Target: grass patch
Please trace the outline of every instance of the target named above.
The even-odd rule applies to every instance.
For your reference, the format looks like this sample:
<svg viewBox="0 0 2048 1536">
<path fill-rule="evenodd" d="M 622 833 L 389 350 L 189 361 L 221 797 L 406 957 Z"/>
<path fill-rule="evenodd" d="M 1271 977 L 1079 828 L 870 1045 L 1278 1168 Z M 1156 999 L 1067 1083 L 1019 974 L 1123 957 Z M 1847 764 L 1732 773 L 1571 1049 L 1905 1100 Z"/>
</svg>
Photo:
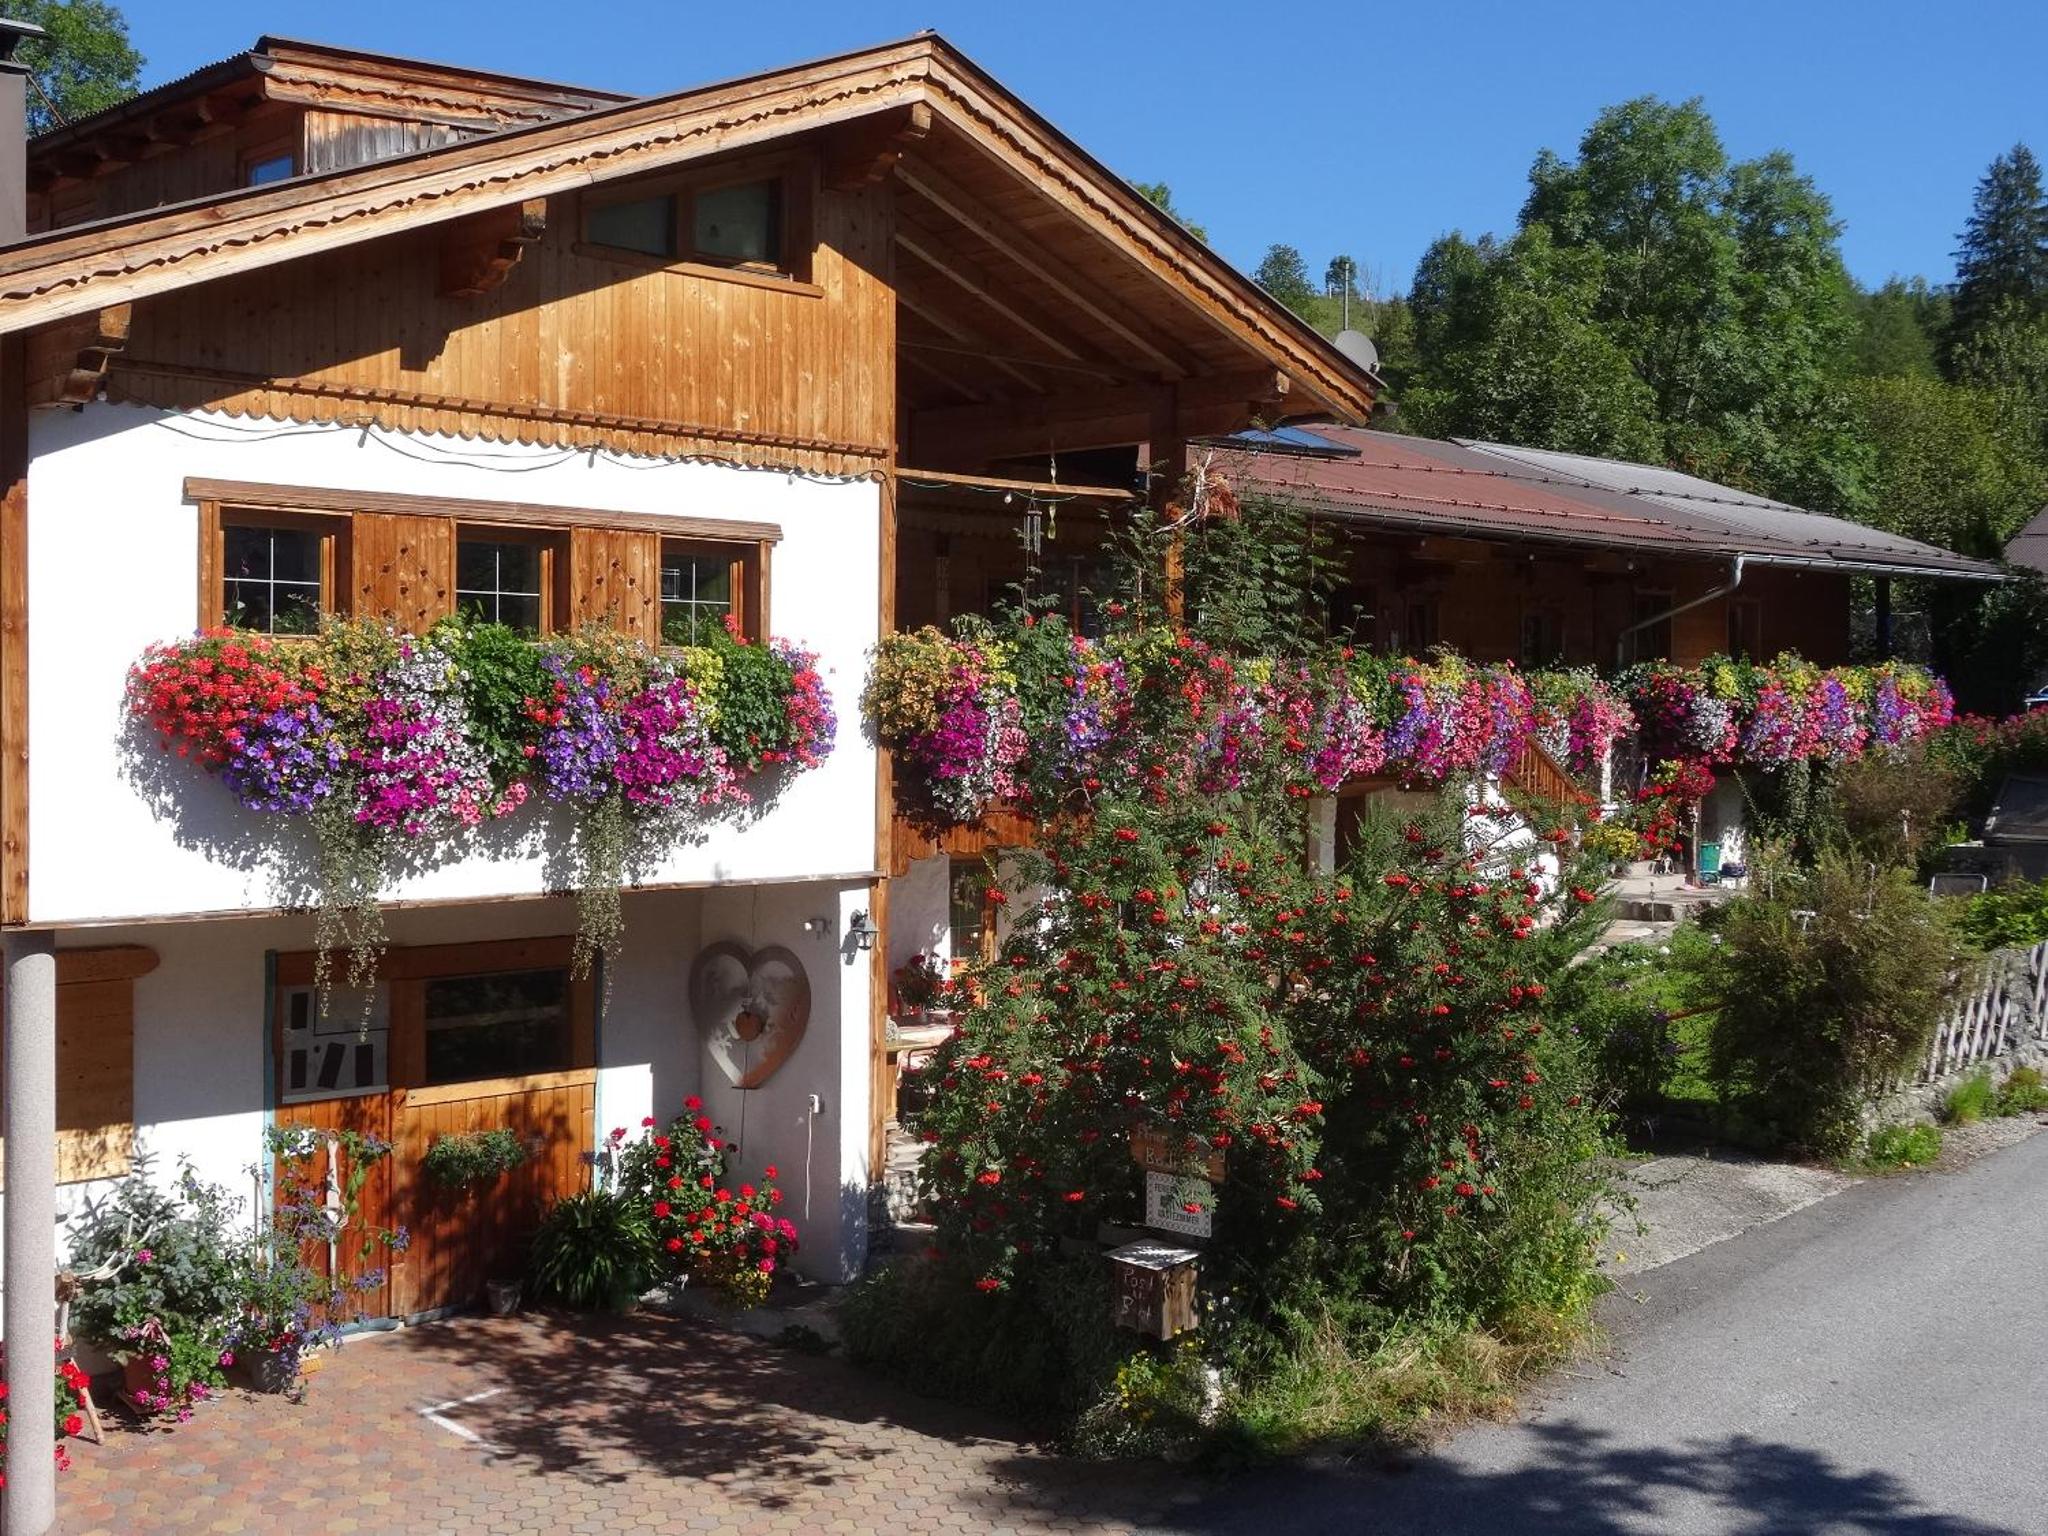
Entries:
<svg viewBox="0 0 2048 1536">
<path fill-rule="evenodd" d="M 1941 1130 L 1931 1123 L 1886 1125 L 1872 1132 L 1868 1138 L 1861 1164 L 1866 1168 L 1877 1171 L 1900 1170 L 1929 1165 L 1940 1155 L 1943 1139 Z"/>
<path fill-rule="evenodd" d="M 1327 1319 L 1313 1329 L 1285 1356 L 1228 1398 L 1217 1436 L 1219 1446 L 1241 1460 L 1263 1460 L 1295 1455 L 1318 1446 L 1408 1442 L 1430 1429 L 1474 1420 L 1503 1418 L 1513 1411 L 1516 1394 L 1528 1383 L 1582 1348 L 1591 1330 L 1583 1318 L 1565 1319 L 1533 1311 L 1516 1315 L 1492 1327 L 1437 1332 L 1401 1329 L 1364 1347 Z"/>
<path fill-rule="evenodd" d="M 2048 1110 L 2048 1085 L 2039 1069 L 2031 1067 L 2017 1067 L 1999 1088 L 1996 1104 L 1997 1113 L 2004 1117 Z"/>
<path fill-rule="evenodd" d="M 1270 1337 L 1247 1355 L 1222 1350 L 1230 1365 L 1211 1371 L 1200 1333 L 1157 1345 L 1108 1327 L 1108 1291 L 1099 1257 L 1087 1256 L 1054 1278 L 1066 1327 L 1032 1326 L 1025 1300 L 1005 1294 L 984 1297 L 964 1309 L 927 1264 L 903 1263 L 876 1270 L 851 1293 L 838 1316 L 850 1359 L 910 1387 L 1001 1411 L 1081 1455 L 1106 1458 L 1167 1456 L 1223 1468 L 1264 1462 L 1317 1448 L 1404 1444 L 1437 1427 L 1508 1415 L 1523 1386 L 1588 1344 L 1588 1306 L 1565 1317 L 1526 1307 L 1485 1328 L 1409 1321 L 1369 1306 L 1347 1321 L 1333 1309 L 1295 1321 L 1284 1339 Z"/>
<path fill-rule="evenodd" d="M 1948 1092 L 1941 1107 L 1941 1117 L 1944 1123 L 1954 1126 L 1968 1126 L 1998 1113 L 1998 1097 L 1989 1069 L 1978 1072 L 1956 1084 Z"/>
</svg>

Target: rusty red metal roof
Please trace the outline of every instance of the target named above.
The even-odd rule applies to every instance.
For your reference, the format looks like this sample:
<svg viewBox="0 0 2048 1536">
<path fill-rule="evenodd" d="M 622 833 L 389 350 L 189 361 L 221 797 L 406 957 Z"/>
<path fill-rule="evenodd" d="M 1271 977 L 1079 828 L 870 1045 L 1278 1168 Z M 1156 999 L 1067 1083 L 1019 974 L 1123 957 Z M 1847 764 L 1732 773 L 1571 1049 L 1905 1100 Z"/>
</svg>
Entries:
<svg viewBox="0 0 2048 1536">
<path fill-rule="evenodd" d="M 1850 521 L 1809 512 L 1661 468 L 1494 445 L 1451 442 L 1353 428 L 1316 426 L 1303 430 L 1343 452 L 1301 451 L 1275 446 L 1273 439 L 1218 439 L 1207 445 L 1240 494 L 1278 494 L 1339 520 L 1426 534 L 1652 552 L 1681 557 L 1732 558 L 1817 569 L 1983 580 L 2001 579 L 1999 567 Z"/>
</svg>

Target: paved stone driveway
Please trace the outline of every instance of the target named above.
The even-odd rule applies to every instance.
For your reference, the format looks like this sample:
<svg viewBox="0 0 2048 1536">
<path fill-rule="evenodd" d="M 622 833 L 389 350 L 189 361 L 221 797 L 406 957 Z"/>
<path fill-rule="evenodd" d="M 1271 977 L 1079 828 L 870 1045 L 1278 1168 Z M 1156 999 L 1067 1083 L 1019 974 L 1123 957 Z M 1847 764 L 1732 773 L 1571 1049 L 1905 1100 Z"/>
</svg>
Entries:
<svg viewBox="0 0 2048 1536">
<path fill-rule="evenodd" d="M 74 1469 L 59 1477 L 59 1532 L 131 1536 L 138 1532 L 448 1533 L 673 1531 L 678 1532 L 1125 1532 L 1186 1496 L 1186 1477 L 1164 1468 L 1113 1469 L 1046 1455 L 969 1410 L 904 1394 L 843 1365 L 730 1336 L 689 1320 L 643 1315 L 621 1320 L 461 1319 L 353 1342 L 324 1362 L 303 1405 L 233 1392 L 173 1431 L 139 1431 L 111 1412 L 106 1446 L 74 1442 Z M 468 1397 L 435 1424 L 419 1412 Z"/>
</svg>

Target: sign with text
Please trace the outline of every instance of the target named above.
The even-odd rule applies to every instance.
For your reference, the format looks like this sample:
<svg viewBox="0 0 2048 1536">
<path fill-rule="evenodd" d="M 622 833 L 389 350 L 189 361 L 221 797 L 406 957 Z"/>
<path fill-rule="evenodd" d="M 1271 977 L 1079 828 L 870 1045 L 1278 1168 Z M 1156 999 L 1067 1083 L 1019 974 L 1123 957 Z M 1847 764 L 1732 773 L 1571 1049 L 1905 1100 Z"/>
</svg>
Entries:
<svg viewBox="0 0 2048 1536">
<path fill-rule="evenodd" d="M 1211 1236 L 1215 1189 L 1208 1181 L 1167 1172 L 1148 1170 L 1146 1174 L 1146 1227 L 1186 1237 L 1206 1239 Z"/>
</svg>

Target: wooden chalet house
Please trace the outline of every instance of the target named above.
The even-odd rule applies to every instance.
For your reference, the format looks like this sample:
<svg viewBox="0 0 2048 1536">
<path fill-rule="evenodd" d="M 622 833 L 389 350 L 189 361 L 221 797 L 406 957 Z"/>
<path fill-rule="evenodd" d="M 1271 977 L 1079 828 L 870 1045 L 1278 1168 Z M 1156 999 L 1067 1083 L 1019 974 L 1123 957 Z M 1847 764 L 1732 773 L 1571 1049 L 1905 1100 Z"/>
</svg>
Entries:
<svg viewBox="0 0 2048 1536">
<path fill-rule="evenodd" d="M 584 1185 L 598 1138 L 701 1095 L 753 1167 L 778 1164 L 811 1274 L 844 1279 L 862 1263 L 867 1192 L 880 1148 L 891 875 L 927 849 L 898 850 L 886 762 L 863 737 L 857 707 L 870 649 L 889 626 L 946 612 L 949 551 L 992 537 L 990 509 L 1053 478 L 1128 500 L 1135 466 L 1180 463 L 1187 441 L 1294 417 L 1364 423 L 1378 384 L 943 40 L 931 35 L 712 86 L 641 100 L 275 39 L 25 146 L 25 191 L 0 224 L 0 903 L 8 949 L 8 1327 L 47 1326 L 52 1223 L 141 1153 L 239 1189 L 272 1124 L 369 1129 L 396 1143 L 366 1194 L 366 1215 L 413 1232 L 375 1306 L 397 1316 L 465 1304 L 544 1201 Z M 390 933 L 367 1028 L 317 1016 L 306 874 L 249 833 L 251 814 L 202 774 L 139 770 L 124 681 L 145 648 L 227 622 L 277 630 L 286 611 L 378 618 L 420 632 L 461 604 L 543 633 L 595 621 L 654 638 L 677 620 L 793 637 L 816 650 L 839 717 L 835 751 L 752 817 L 656 851 L 623 901 L 624 949 L 600 988 L 568 972 L 574 917 L 547 808 L 394 875 L 384 891 Z M 803 973 L 809 1000 L 767 1072 L 735 1072 L 690 984 L 710 949 Z M 538 1147 L 487 1223 L 449 1217 L 416 1173 L 434 1136 L 503 1124 Z"/>
</svg>

